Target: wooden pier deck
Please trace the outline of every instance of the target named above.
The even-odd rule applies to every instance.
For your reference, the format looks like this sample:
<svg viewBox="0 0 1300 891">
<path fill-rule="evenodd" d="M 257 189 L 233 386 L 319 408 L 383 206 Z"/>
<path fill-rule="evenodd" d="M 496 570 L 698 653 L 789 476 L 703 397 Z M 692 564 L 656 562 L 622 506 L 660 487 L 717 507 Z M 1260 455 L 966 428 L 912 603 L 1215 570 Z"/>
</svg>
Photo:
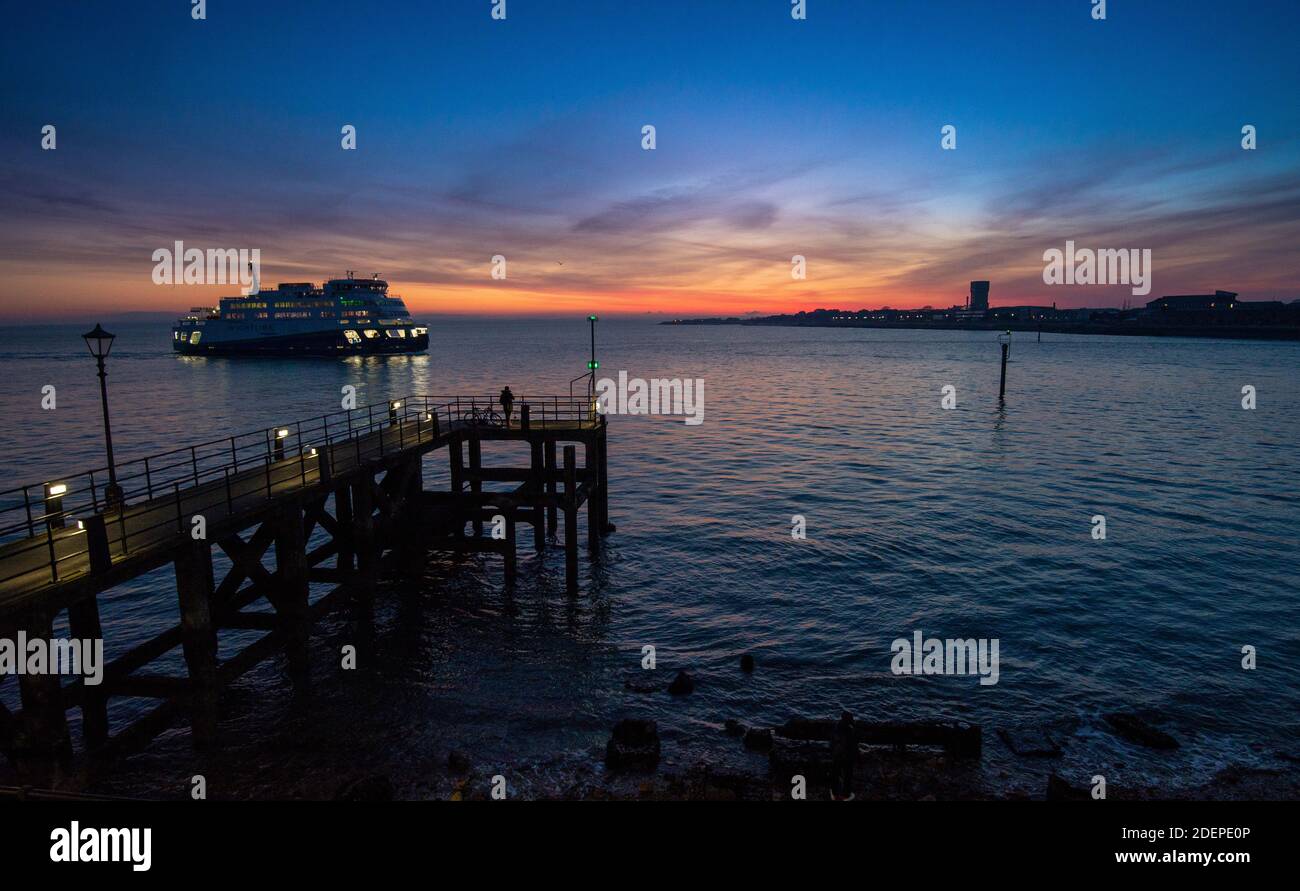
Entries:
<svg viewBox="0 0 1300 891">
<path fill-rule="evenodd" d="M 305 673 L 308 632 L 314 619 L 345 600 L 365 602 L 386 552 L 475 551 L 502 555 L 507 586 L 515 581 L 518 524 L 532 525 L 535 550 L 543 551 L 562 516 L 568 591 L 578 589 L 578 511 L 587 505 L 588 545 L 593 557 L 608 530 L 606 423 L 587 398 L 519 397 L 509 422 L 491 397 L 419 397 L 404 398 L 174 450 L 116 468 L 125 496 L 121 503 L 105 504 L 100 486 L 109 479 L 104 469 L 0 493 L 0 638 L 53 639 L 54 619 L 65 609 L 72 638 L 102 639 L 98 594 L 168 563 L 175 565 L 179 621 L 105 666 L 103 684 L 63 683 L 57 675 L 19 675 L 22 709 L 14 714 L 0 704 L 0 748 L 22 773 L 44 783 L 56 779 L 73 758 L 65 710 L 83 710 L 83 752 L 101 757 L 137 749 L 174 720 L 177 710 L 189 710 L 196 745 L 214 741 L 220 687 L 278 649 L 287 648 L 291 671 Z M 112 696 L 153 696 L 161 702 L 147 717 L 110 738 L 107 708 Z M 523 442 L 530 448 L 527 467 L 484 467 L 484 443 Z M 451 487 L 445 491 L 426 491 L 422 480 L 425 457 L 446 447 Z M 225 659 L 219 658 L 218 631 L 229 628 L 267 632 L 257 641 Z M 179 645 L 183 650 L 189 677 L 160 677 L 141 670 Z M 221 549 L 233 565 L 219 583 L 213 575 L 213 546 Z M 330 582 L 337 587 L 309 604 L 311 582 Z M 265 598 L 274 614 L 246 610 Z M 516 483 L 509 491 L 486 490 L 484 484 Z M 316 531 L 324 530 L 325 542 L 308 549 Z M 274 572 L 262 561 L 274 549 Z M 577 465 L 576 446 L 584 448 L 584 464 Z M 495 524 L 502 537 L 483 533 Z"/>
</svg>

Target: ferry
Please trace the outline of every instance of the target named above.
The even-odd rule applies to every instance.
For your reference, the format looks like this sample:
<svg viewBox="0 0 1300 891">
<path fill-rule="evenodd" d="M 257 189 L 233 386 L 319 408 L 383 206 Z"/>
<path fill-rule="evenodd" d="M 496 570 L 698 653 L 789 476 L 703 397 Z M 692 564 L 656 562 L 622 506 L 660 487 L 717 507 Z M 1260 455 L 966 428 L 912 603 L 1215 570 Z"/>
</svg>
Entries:
<svg viewBox="0 0 1300 891">
<path fill-rule="evenodd" d="M 428 349 L 428 327 L 414 323 L 401 297 L 388 295 L 388 283 L 376 274 L 369 278 L 356 278 L 350 270 L 344 278 L 329 280 L 320 288 L 311 283 L 281 283 L 273 290 L 260 289 L 255 278 L 248 294 L 221 299 L 219 307 L 194 307 L 173 326 L 173 351 L 187 355 L 317 355 L 340 356 L 422 352 Z"/>
</svg>

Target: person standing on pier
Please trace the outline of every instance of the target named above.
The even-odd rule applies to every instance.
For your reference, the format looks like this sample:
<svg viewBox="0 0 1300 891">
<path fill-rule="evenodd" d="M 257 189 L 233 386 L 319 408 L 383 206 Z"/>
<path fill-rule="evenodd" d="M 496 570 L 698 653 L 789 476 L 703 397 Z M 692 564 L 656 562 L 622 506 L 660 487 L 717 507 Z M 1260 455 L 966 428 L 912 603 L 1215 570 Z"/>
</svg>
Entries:
<svg viewBox="0 0 1300 891">
<path fill-rule="evenodd" d="M 500 393 L 499 400 L 504 412 L 506 426 L 509 426 L 513 408 L 514 396 L 510 389 L 507 385 Z"/>
<path fill-rule="evenodd" d="M 852 789 L 853 771 L 857 753 L 856 730 L 852 714 L 845 709 L 842 714 L 832 733 L 831 748 L 832 772 L 832 799 L 839 801 L 850 801 L 855 798 Z"/>
</svg>

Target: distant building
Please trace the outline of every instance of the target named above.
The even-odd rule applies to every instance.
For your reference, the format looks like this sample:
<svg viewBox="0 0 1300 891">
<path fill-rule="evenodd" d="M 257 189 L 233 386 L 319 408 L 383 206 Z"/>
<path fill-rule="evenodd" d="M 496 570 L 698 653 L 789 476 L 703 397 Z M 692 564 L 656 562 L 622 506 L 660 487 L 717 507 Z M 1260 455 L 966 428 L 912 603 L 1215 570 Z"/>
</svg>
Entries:
<svg viewBox="0 0 1300 891">
<path fill-rule="evenodd" d="M 1238 293 L 1219 290 L 1212 295 L 1181 295 L 1165 296 L 1146 303 L 1147 310 L 1152 312 L 1173 311 L 1202 311 L 1234 309 Z"/>
<path fill-rule="evenodd" d="M 1023 322 L 1042 321 L 1052 321 L 1058 317 L 1058 312 L 1054 307 L 1025 305 L 1026 306 L 1002 306 L 988 311 L 987 318 L 994 320 L 1019 321 Z"/>
<path fill-rule="evenodd" d="M 986 311 L 989 307 L 989 281 L 970 281 L 970 292 L 968 304 L 968 309 L 972 311 Z"/>
</svg>

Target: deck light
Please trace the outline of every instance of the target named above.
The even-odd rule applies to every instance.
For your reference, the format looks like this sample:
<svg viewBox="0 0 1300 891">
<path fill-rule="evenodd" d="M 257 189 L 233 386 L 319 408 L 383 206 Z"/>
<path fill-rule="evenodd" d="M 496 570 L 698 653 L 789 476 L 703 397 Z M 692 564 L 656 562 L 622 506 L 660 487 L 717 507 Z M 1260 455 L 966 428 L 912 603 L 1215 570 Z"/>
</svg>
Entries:
<svg viewBox="0 0 1300 891">
<path fill-rule="evenodd" d="M 274 439 L 272 451 L 273 460 L 277 461 L 281 461 L 285 459 L 285 441 L 289 434 L 289 428 L 276 428 L 274 432 Z"/>
<path fill-rule="evenodd" d="M 45 507 L 46 521 L 50 528 L 64 528 L 66 521 L 63 508 L 63 497 L 67 490 L 67 485 L 63 483 L 47 483 L 45 487 Z"/>
</svg>

